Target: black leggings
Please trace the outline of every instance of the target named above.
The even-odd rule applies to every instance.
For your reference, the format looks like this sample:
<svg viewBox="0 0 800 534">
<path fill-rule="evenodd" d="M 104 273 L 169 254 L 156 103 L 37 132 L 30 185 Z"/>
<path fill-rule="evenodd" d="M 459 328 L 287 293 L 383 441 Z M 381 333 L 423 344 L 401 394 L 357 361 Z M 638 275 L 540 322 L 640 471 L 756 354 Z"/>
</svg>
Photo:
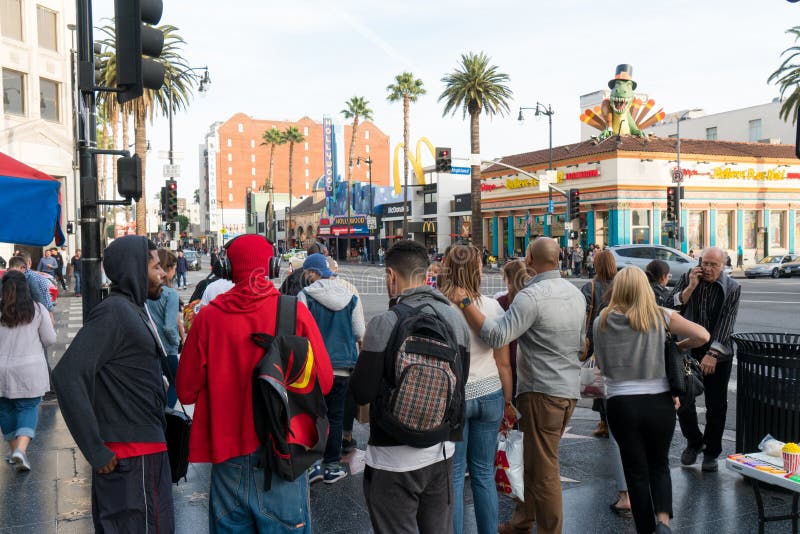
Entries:
<svg viewBox="0 0 800 534">
<path fill-rule="evenodd" d="M 343 432 L 352 432 L 353 428 L 353 421 L 356 415 L 357 406 L 350 388 L 348 388 L 345 398 L 343 421 Z"/>
<path fill-rule="evenodd" d="M 607 400 L 607 414 L 609 426 L 619 446 L 637 532 L 651 534 L 655 529 L 655 513 L 668 513 L 672 517 L 672 493 L 668 454 L 675 426 L 676 415 L 672 398 L 669 393 L 651 395 L 614 396 Z"/>
</svg>

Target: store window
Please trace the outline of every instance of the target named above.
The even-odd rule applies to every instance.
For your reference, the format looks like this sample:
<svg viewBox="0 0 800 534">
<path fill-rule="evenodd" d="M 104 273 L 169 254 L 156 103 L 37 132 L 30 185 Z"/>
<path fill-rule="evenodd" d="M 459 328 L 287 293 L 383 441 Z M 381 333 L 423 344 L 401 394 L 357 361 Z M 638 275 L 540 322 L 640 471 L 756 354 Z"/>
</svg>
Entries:
<svg viewBox="0 0 800 534">
<path fill-rule="evenodd" d="M 57 51 L 57 13 L 41 6 L 37 6 L 38 43 L 40 47 L 55 51 Z"/>
<path fill-rule="evenodd" d="M 484 221 L 488 222 L 488 230 L 485 235 L 486 235 L 485 240 L 488 245 L 488 248 L 491 254 L 495 255 L 498 251 L 494 249 L 495 240 L 494 239 L 494 223 L 493 219 L 487 219 Z M 502 242 L 498 247 L 503 247 Z M 498 226 L 500 223 L 498 220 Z"/>
<path fill-rule="evenodd" d="M 650 244 L 650 210 L 631 210 L 631 222 L 632 226 L 631 231 L 631 242 L 634 244 Z"/>
<path fill-rule="evenodd" d="M 706 128 L 706 139 L 708 140 L 712 140 L 714 141 L 718 139 L 717 134 L 717 127 L 708 127 L 710 128 Z"/>
<path fill-rule="evenodd" d="M 5 113 L 17 115 L 25 115 L 24 96 L 24 79 L 25 77 L 23 73 L 7 69 L 2 69 L 3 79 L 3 100 Z"/>
<path fill-rule="evenodd" d="M 689 250 L 697 251 L 705 247 L 706 242 L 705 219 L 706 212 L 702 211 L 690 211 L 688 215 L 687 234 L 687 242 Z"/>
<path fill-rule="evenodd" d="M 608 244 L 608 232 L 609 216 L 607 211 L 603 212 L 595 212 L 595 230 L 594 243 L 601 247 Z"/>
<path fill-rule="evenodd" d="M 733 249 L 733 225 L 734 217 L 733 212 L 727 211 L 719 211 L 716 216 L 716 246 L 725 250 Z"/>
<path fill-rule="evenodd" d="M 20 41 L 22 41 L 22 0 L 0 0 L 0 35 Z"/>
<path fill-rule="evenodd" d="M 756 119 L 748 121 L 749 139 L 750 142 L 757 142 L 762 139 L 762 123 L 761 119 Z"/>
<path fill-rule="evenodd" d="M 770 247 L 784 248 L 785 244 L 786 215 L 786 211 L 770 211 L 769 216 L 769 223 L 768 227 L 769 231 L 769 239 Z"/>
<path fill-rule="evenodd" d="M 58 97 L 59 87 L 58 83 L 50 80 L 40 79 L 40 100 L 41 118 L 51 121 L 58 122 L 59 120 L 59 102 Z"/>
<path fill-rule="evenodd" d="M 748 210 L 743 212 L 743 237 L 742 235 L 743 248 L 748 249 L 755 249 L 757 245 L 758 212 L 754 210 Z"/>
<path fill-rule="evenodd" d="M 794 252 L 800 255 L 800 210 L 795 213 L 795 243 Z"/>
</svg>

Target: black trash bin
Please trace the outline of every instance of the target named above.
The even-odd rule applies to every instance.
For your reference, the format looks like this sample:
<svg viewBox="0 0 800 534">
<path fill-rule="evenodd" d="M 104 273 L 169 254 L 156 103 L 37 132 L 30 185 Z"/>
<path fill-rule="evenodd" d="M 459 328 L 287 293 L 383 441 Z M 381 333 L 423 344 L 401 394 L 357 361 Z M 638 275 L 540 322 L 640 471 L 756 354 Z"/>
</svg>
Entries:
<svg viewBox="0 0 800 534">
<path fill-rule="evenodd" d="M 757 446 L 766 434 L 770 434 L 776 439 L 786 442 L 800 442 L 800 334 L 778 333 L 738 333 L 731 336 L 735 342 L 738 368 L 736 412 L 736 452 L 757 452 Z"/>
</svg>

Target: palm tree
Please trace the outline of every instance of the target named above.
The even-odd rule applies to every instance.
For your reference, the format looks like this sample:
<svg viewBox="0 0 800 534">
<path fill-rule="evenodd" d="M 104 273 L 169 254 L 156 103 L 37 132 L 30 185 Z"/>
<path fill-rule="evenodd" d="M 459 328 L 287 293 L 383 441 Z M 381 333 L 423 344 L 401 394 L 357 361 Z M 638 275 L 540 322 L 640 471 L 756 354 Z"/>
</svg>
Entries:
<svg viewBox="0 0 800 534">
<path fill-rule="evenodd" d="M 285 142 L 289 144 L 289 220 L 286 229 L 286 235 L 290 236 L 292 217 L 292 196 L 293 174 L 293 151 L 295 143 L 301 143 L 305 141 L 305 137 L 296 126 L 289 126 L 282 134 L 285 140 Z M 288 238 L 286 243 L 289 243 Z"/>
<path fill-rule="evenodd" d="M 274 127 L 263 132 L 262 137 L 263 141 L 261 145 L 270 147 L 270 152 L 269 171 L 267 180 L 265 184 L 265 191 L 270 192 L 270 200 L 273 200 L 271 195 L 273 184 L 274 162 L 274 156 L 276 147 L 280 145 L 285 144 L 287 140 L 283 132 Z"/>
<path fill-rule="evenodd" d="M 349 192 L 350 183 L 352 176 L 352 172 L 355 150 L 355 146 L 357 138 L 357 131 L 360 120 L 372 120 L 372 115 L 373 111 L 369 107 L 369 102 L 363 97 L 354 96 L 346 102 L 346 108 L 341 111 L 342 115 L 347 119 L 352 119 L 352 131 L 350 147 L 349 146 L 347 177 L 348 187 Z"/>
<path fill-rule="evenodd" d="M 403 104 L 403 125 L 404 167 L 404 201 L 403 224 L 403 237 L 407 236 L 408 175 L 408 154 L 410 138 L 409 117 L 410 103 L 417 101 L 418 97 L 426 93 L 421 80 L 415 78 L 413 74 L 409 72 L 404 72 L 395 77 L 395 83 L 387 86 L 388 95 L 386 99 L 390 102 L 396 102 L 402 100 Z"/>
<path fill-rule="evenodd" d="M 484 247 L 480 189 L 481 180 L 480 151 L 480 114 L 483 110 L 487 116 L 491 117 L 497 114 L 503 115 L 509 111 L 508 101 L 513 94 L 506 84 L 509 80 L 509 75 L 498 72 L 497 66 L 489 64 L 490 58 L 482 52 L 478 54 L 470 52 L 461 56 L 461 62 L 456 69 L 442 78 L 445 88 L 439 98 L 439 102 L 444 102 L 443 116 L 456 113 L 461 107 L 463 117 L 470 116 L 471 166 L 471 201 L 472 205 L 471 224 L 472 243 L 479 247 Z"/>
<path fill-rule="evenodd" d="M 780 88 L 780 96 L 783 101 L 779 115 L 783 120 L 787 120 L 791 116 L 793 123 L 797 120 L 797 110 L 800 105 L 800 62 L 800 46 L 796 44 L 782 52 L 781 56 L 787 56 L 779 67 L 768 77 L 768 82 L 775 82 Z M 800 26 L 796 26 L 786 31 L 786 33 L 794 36 L 795 44 L 800 40 Z M 787 92 L 790 92 L 788 98 L 784 98 Z"/>
</svg>

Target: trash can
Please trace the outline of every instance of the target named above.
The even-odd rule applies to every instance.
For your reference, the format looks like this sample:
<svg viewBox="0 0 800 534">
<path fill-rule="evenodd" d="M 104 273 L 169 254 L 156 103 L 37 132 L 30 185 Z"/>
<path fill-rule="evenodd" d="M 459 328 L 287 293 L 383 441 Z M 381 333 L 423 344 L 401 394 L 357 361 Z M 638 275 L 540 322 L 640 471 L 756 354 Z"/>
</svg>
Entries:
<svg viewBox="0 0 800 534">
<path fill-rule="evenodd" d="M 778 333 L 738 333 L 731 336 L 735 342 L 738 369 L 736 411 L 736 452 L 754 452 L 765 435 L 770 434 L 776 439 L 786 442 L 800 442 L 800 334 Z"/>
</svg>

